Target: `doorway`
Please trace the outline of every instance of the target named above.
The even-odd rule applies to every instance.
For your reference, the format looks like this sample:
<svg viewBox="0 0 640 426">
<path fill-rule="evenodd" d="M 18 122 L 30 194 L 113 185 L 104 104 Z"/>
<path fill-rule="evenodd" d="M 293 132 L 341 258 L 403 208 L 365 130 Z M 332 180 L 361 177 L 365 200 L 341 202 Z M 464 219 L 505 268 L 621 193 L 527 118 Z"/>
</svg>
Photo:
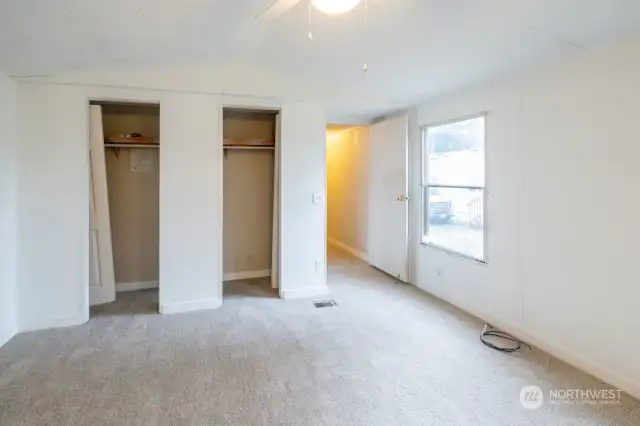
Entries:
<svg viewBox="0 0 640 426">
<path fill-rule="evenodd" d="M 90 312 L 91 316 L 126 314 L 146 314 L 158 312 L 159 267 L 159 171 L 160 129 L 160 106 L 156 104 L 143 104 L 108 102 L 90 102 L 90 146 L 92 181 L 91 248 Z"/>
<path fill-rule="evenodd" d="M 223 108 L 223 267 L 224 275 L 223 294 L 224 298 L 264 297 L 277 297 L 277 254 L 277 178 L 278 170 L 277 165 L 278 111 L 271 111 L 236 108 Z"/>
<path fill-rule="evenodd" d="M 348 125 L 328 125 L 326 139 L 327 165 L 327 258 L 330 265 L 335 266 L 349 262 L 353 257 L 366 260 L 369 189 L 368 185 L 369 173 L 369 130 L 368 126 Z"/>
<path fill-rule="evenodd" d="M 386 119 L 367 126 L 330 125 L 327 129 L 327 237 L 328 259 L 335 267 L 356 258 L 364 261 L 401 281 L 408 282 L 408 120 L 406 116 Z"/>
</svg>

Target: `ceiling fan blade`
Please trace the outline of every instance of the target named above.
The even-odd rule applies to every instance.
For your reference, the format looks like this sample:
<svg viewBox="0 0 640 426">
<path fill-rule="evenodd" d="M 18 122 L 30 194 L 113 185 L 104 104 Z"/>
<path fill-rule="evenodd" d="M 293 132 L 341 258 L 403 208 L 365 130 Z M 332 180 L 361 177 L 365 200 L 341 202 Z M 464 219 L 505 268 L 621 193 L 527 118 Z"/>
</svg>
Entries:
<svg viewBox="0 0 640 426">
<path fill-rule="evenodd" d="M 277 0 L 273 5 L 254 18 L 257 20 L 275 20 L 298 4 L 302 0 Z"/>
</svg>

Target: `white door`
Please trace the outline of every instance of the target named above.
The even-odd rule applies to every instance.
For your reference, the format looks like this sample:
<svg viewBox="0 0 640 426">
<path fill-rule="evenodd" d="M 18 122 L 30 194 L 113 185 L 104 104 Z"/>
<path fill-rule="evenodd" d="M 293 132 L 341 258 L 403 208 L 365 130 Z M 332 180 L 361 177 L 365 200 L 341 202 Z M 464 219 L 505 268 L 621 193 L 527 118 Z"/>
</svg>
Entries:
<svg viewBox="0 0 640 426">
<path fill-rule="evenodd" d="M 273 220 L 272 243 L 271 283 L 273 288 L 279 288 L 279 218 L 280 220 L 279 209 L 280 200 L 279 191 L 280 158 L 279 154 L 280 146 L 280 113 L 276 117 L 276 128 L 274 158 L 274 185 L 273 208 Z"/>
<path fill-rule="evenodd" d="M 368 260 L 371 265 L 405 282 L 408 281 L 408 142 L 408 116 L 403 116 L 386 120 L 370 126 L 370 180 L 368 214 Z"/>
<path fill-rule="evenodd" d="M 115 301 L 115 278 L 112 251 L 106 171 L 104 144 L 101 107 L 93 105 L 90 108 L 90 151 L 91 173 L 91 188 L 90 192 L 91 210 L 90 219 L 91 223 L 90 242 L 90 266 L 89 289 L 90 305 L 96 305 Z"/>
</svg>

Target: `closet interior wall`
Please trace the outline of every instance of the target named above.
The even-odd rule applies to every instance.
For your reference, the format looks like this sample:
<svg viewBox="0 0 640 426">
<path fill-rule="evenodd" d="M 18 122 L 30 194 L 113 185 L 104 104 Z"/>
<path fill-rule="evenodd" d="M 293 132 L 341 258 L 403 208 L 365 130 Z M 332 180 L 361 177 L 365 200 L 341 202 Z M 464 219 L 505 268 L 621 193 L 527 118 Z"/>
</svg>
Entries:
<svg viewBox="0 0 640 426">
<path fill-rule="evenodd" d="M 116 286 L 116 290 L 157 287 L 159 278 L 159 148 L 106 148 L 105 153 L 112 242 Z M 104 138 L 120 134 L 139 133 L 146 137 L 160 139 L 160 124 L 159 105 L 114 105 L 102 105 Z"/>
<path fill-rule="evenodd" d="M 254 277 L 269 276 L 271 272 L 274 194 L 274 149 L 225 149 L 223 171 L 223 267 L 226 280 L 249 276 Z M 274 141 L 276 137 L 276 113 L 230 109 L 225 108 L 223 115 L 223 138 L 228 141 L 233 140 L 236 144 L 244 141 L 259 140 Z"/>
</svg>

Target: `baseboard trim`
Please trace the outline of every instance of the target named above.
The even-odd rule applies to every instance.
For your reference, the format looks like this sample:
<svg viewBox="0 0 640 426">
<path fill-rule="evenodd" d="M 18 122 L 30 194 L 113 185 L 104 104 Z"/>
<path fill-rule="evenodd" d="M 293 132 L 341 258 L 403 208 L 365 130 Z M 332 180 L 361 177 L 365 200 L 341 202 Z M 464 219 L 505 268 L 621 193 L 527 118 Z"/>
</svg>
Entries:
<svg viewBox="0 0 640 426">
<path fill-rule="evenodd" d="M 159 288 L 159 281 L 141 281 L 120 283 L 116 283 L 115 288 L 116 286 L 116 292 L 120 292 L 135 291 L 149 289 Z"/>
<path fill-rule="evenodd" d="M 35 331 L 38 330 L 67 327 L 85 324 L 89 319 L 87 314 L 79 314 L 52 318 L 46 321 L 26 322 L 20 324 L 19 332 Z"/>
<path fill-rule="evenodd" d="M 335 239 L 330 237 L 327 237 L 327 242 L 332 245 L 347 252 L 360 259 L 364 261 L 367 261 L 367 257 L 366 253 L 361 252 Z"/>
<path fill-rule="evenodd" d="M 522 329 L 505 324 L 498 320 L 492 320 L 491 324 L 533 345 L 554 357 L 613 386 L 626 392 L 635 398 L 640 400 L 640 383 L 634 381 L 617 373 L 594 361 L 578 355 L 573 352 L 565 350 L 555 343 L 540 338 Z"/>
<path fill-rule="evenodd" d="M 222 304 L 222 300 L 218 298 L 213 298 L 209 299 L 206 299 L 172 303 L 165 304 L 161 304 L 159 308 L 160 314 L 170 314 L 188 312 L 213 309 L 220 307 Z"/>
<path fill-rule="evenodd" d="M 317 296 L 322 295 L 328 293 L 328 288 L 325 284 L 324 286 L 320 286 L 308 287 L 292 289 L 281 289 L 280 294 L 281 299 L 291 299 L 308 298 Z"/>
<path fill-rule="evenodd" d="M 266 277 L 271 277 L 271 272 L 270 268 L 265 270 L 247 271 L 228 273 L 223 274 L 223 281 L 229 281 L 245 279 L 261 278 Z"/>
<path fill-rule="evenodd" d="M 488 314 L 481 312 L 459 303 L 451 301 L 430 292 L 426 288 L 415 285 L 420 289 L 435 297 L 448 303 L 467 313 L 524 341 L 534 346 L 552 356 L 586 373 L 591 375 L 606 383 L 626 392 L 633 397 L 640 400 L 640 383 L 611 370 L 599 363 L 564 349 L 559 345 L 537 336 L 519 327 L 510 325 Z"/>
</svg>

